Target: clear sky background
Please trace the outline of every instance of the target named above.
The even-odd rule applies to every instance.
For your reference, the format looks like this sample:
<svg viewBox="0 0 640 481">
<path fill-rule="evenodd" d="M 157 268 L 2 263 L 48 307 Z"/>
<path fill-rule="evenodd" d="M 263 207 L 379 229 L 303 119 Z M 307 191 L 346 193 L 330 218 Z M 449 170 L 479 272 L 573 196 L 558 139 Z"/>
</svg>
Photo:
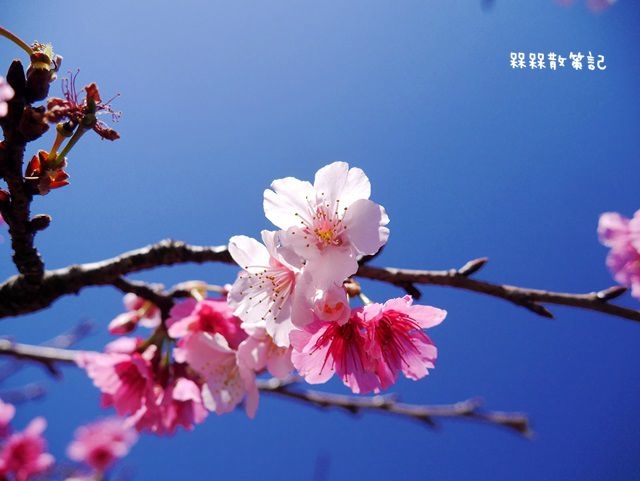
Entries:
<svg viewBox="0 0 640 481">
<path fill-rule="evenodd" d="M 613 284 L 595 231 L 600 212 L 614 210 L 629 216 L 640 207 L 639 5 L 623 0 L 599 16 L 589 12 L 581 1 L 567 9 L 550 0 L 500 1 L 485 11 L 479 1 L 292 1 L 162 2 L 0 1 L 0 22 L 27 40 L 51 41 L 64 58 L 63 72 L 80 68 L 79 87 L 96 80 L 105 98 L 121 92 L 113 106 L 124 113 L 117 127 L 123 138 L 113 144 L 88 135 L 69 157 L 70 185 L 34 202 L 34 211 L 52 214 L 54 223 L 36 239 L 49 269 L 101 259 L 169 237 L 197 244 L 223 244 L 234 234 L 256 235 L 269 225 L 262 212 L 262 192 L 273 179 L 291 175 L 309 180 L 318 168 L 336 159 L 364 168 L 373 185 L 373 199 L 387 207 L 392 237 L 377 265 L 441 269 L 458 267 L 474 257 L 489 256 L 490 262 L 478 277 L 492 281 L 573 292 L 590 292 Z M 527 441 L 499 428 L 459 421 L 444 422 L 438 432 L 412 422 L 376 415 L 357 419 L 263 396 L 256 420 L 249 421 L 242 412 L 211 417 L 192 433 L 181 433 L 172 439 L 143 436 L 124 464 L 134 469 L 135 480 L 470 480 L 640 480 L 640 324 L 591 312 L 553 307 L 557 320 L 547 320 L 499 300 L 445 288 L 427 287 L 422 301 L 449 310 L 447 321 L 430 332 L 439 349 L 438 367 L 423 382 L 400 381 L 394 390 L 410 403 L 448 403 L 480 395 L 490 408 L 529 413 L 536 436 Z M 30 368 L 0 387 L 7 389 L 38 378 L 49 387 L 46 399 L 19 406 L 18 428 L 40 413 L 48 417 L 50 449 L 60 459 L 75 427 L 100 415 L 99 396 L 83 372 L 67 367 L 63 382 L 50 381 L 38 368 Z M 83 320 L 92 318 L 99 331 L 80 346 L 99 350 L 107 340 L 106 323 L 121 311 L 121 294 L 106 286 L 64 299 L 45 312 L 3 321 L 0 332 L 25 342 L 41 342 Z M 509 52 L 589 52 L 606 55 L 607 71 L 513 71 L 509 66 Z M 229 266 L 207 265 L 155 270 L 134 278 L 170 284 L 195 277 L 217 284 L 232 281 L 236 271 Z M 366 284 L 368 296 L 379 301 L 402 294 L 390 286 Z M 13 275 L 9 244 L 0 245 L 0 277 Z M 3 71 L 21 51 L 2 40 L 0 49 Z M 335 381 L 325 388 L 345 394 L 347 389 Z M 637 307 L 639 302 L 625 296 L 622 303 Z M 37 146 L 48 149 L 54 134 Z M 60 95 L 59 82 L 50 93 Z"/>
</svg>

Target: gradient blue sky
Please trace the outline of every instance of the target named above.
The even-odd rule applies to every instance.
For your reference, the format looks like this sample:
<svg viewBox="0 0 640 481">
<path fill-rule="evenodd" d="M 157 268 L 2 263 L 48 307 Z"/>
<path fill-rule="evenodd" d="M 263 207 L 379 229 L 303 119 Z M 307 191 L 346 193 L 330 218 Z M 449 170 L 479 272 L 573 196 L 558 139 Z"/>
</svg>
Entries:
<svg viewBox="0 0 640 481">
<path fill-rule="evenodd" d="M 64 58 L 63 71 L 80 68 L 79 84 L 97 81 L 105 98 L 120 91 L 115 107 L 125 113 L 117 127 L 123 138 L 114 144 L 87 137 L 69 156 L 71 185 L 34 202 L 34 211 L 52 214 L 53 225 L 37 238 L 48 267 L 97 260 L 168 237 L 203 244 L 222 244 L 233 234 L 256 235 L 269 225 L 261 209 L 262 192 L 274 178 L 291 175 L 307 179 L 322 165 L 341 159 L 364 169 L 373 183 L 373 198 L 385 206 L 391 218 L 391 239 L 378 264 L 417 268 L 451 268 L 480 255 L 492 259 L 479 276 L 492 281 L 578 292 L 603 288 L 612 284 L 595 231 L 599 213 L 613 209 L 630 216 L 639 205 L 640 102 L 637 92 L 640 73 L 640 6 L 624 0 L 600 16 L 589 13 L 582 3 L 566 9 L 548 0 L 496 1 L 493 9 L 484 12 L 479 1 L 296 1 L 284 0 L 170 3 L 113 1 L 10 2 L 0 0 L 0 22 L 28 40 L 51 41 Z M 547 320 L 500 301 L 465 292 L 433 287 L 424 289 L 424 302 L 448 309 L 448 319 L 431 333 L 441 352 L 437 368 L 423 382 L 400 382 L 395 390 L 409 403 L 446 403 L 481 395 L 490 408 L 528 412 L 537 436 L 529 442 L 500 429 L 459 421 L 445 422 L 437 433 L 406 421 L 371 414 L 358 420 L 263 396 L 257 418 L 249 422 L 242 413 L 210 417 L 204 425 L 171 439 L 144 437 L 124 463 L 136 469 L 135 479 L 313 480 L 318 460 L 327 461 L 325 480 L 639 480 L 640 327 L 628 321 L 577 310 L 554 308 L 557 320 Z M 65 369 L 65 380 L 57 384 L 32 367 L 3 388 L 38 378 L 48 383 L 47 399 L 20 406 L 18 427 L 37 414 L 48 416 L 51 451 L 61 458 L 75 426 L 99 416 L 98 393 L 81 371 Z M 111 288 L 95 288 L 61 301 L 47 312 L 2 321 L 2 332 L 25 342 L 40 342 L 86 318 L 94 320 L 100 331 L 81 346 L 98 349 L 106 342 L 105 324 L 121 310 L 121 296 Z M 605 54 L 607 71 L 511 71 L 509 51 L 579 51 Z M 135 278 L 169 284 L 194 277 L 218 284 L 232 280 L 235 270 L 227 266 L 207 265 L 155 270 Z M 368 296 L 381 301 L 401 293 L 392 287 L 366 284 Z M 8 243 L 0 244 L 0 277 L 13 274 Z M 0 58 L 5 65 L 22 52 L 0 41 Z M 622 302 L 633 307 L 639 304 L 627 296 Z M 326 388 L 346 392 L 338 382 Z"/>
</svg>

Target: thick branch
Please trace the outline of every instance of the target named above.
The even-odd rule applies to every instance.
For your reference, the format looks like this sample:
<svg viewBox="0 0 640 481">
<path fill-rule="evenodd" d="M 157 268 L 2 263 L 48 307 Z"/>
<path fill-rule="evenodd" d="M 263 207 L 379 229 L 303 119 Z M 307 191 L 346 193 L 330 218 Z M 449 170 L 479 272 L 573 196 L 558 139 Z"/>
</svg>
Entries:
<svg viewBox="0 0 640 481">
<path fill-rule="evenodd" d="M 24 101 L 25 81 L 24 72 L 20 61 L 14 61 L 11 66 L 7 75 L 7 79 L 16 93 L 13 99 L 8 103 L 9 111 L 2 124 L 5 139 L 0 150 L 0 165 L 2 165 L 2 175 L 7 184 L 11 199 L 2 204 L 1 208 L 2 214 L 9 227 L 9 232 L 14 253 L 13 260 L 18 270 L 25 278 L 24 287 L 29 288 L 41 278 L 44 272 L 44 265 L 33 242 L 36 231 L 31 224 L 30 217 L 30 208 L 32 197 L 26 186 L 23 175 L 23 160 L 26 144 L 30 139 L 25 136 L 25 123 L 30 116 L 26 114 L 32 111 Z"/>
<path fill-rule="evenodd" d="M 27 280 L 24 276 L 15 276 L 0 286 L 0 318 L 34 312 L 47 307 L 60 297 L 71 294 L 76 294 L 85 287 L 115 284 L 122 288 L 121 276 L 152 268 L 190 262 L 200 263 L 209 262 L 222 262 L 231 263 L 232 260 L 225 246 L 212 247 L 198 246 L 191 246 L 181 242 L 170 240 L 165 240 L 156 244 L 128 252 L 116 257 L 99 262 L 71 266 L 53 271 L 46 271 L 41 283 L 34 289 L 25 291 Z"/>
<path fill-rule="evenodd" d="M 16 276 L 0 285 L 0 318 L 34 312 L 49 306 L 60 297 L 77 293 L 86 286 L 113 285 L 126 290 L 127 284 L 120 277 L 136 272 L 157 267 L 192 262 L 200 263 L 209 262 L 234 263 L 225 246 L 194 246 L 171 240 L 166 240 L 100 262 L 69 266 L 65 268 L 46 272 L 40 284 L 35 288 L 26 289 L 26 276 Z M 402 288 L 415 296 L 419 295 L 416 284 L 447 286 L 481 293 L 506 300 L 545 317 L 554 317 L 542 303 L 582 308 L 640 322 L 640 311 L 616 305 L 608 302 L 626 292 L 624 287 L 616 286 L 600 291 L 583 294 L 564 293 L 496 284 L 471 278 L 488 260 L 483 258 L 471 261 L 459 269 L 437 271 L 374 267 L 367 264 L 361 264 L 356 276 L 389 283 Z"/>
<path fill-rule="evenodd" d="M 418 405 L 399 403 L 396 395 L 365 397 L 331 394 L 308 390 L 297 390 L 292 387 L 296 385 L 296 377 L 285 382 L 274 378 L 269 380 L 258 380 L 258 388 L 264 392 L 277 395 L 322 408 L 335 408 L 344 410 L 354 414 L 359 414 L 365 411 L 377 411 L 419 421 L 431 427 L 437 427 L 436 420 L 448 418 L 468 419 L 505 427 L 528 437 L 531 433 L 525 414 L 487 411 L 481 410 L 481 400 L 471 399 L 449 405 Z M 51 373 L 57 373 L 57 363 L 75 365 L 75 357 L 78 351 L 56 348 L 15 343 L 7 340 L 0 340 L 0 354 L 24 360 L 28 360 L 43 364 Z"/>
</svg>

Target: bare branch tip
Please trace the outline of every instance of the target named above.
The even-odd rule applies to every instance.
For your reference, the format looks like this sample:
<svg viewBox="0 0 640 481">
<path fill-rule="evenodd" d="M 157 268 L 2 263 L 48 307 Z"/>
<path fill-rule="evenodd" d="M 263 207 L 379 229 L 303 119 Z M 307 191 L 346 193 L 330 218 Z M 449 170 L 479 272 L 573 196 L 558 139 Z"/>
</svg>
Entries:
<svg viewBox="0 0 640 481">
<path fill-rule="evenodd" d="M 596 297 L 601 301 L 606 302 L 614 299 L 619 297 L 628 291 L 627 287 L 616 285 L 600 291 L 596 293 Z"/>
<path fill-rule="evenodd" d="M 470 276 L 478 271 L 489 261 L 489 257 L 482 257 L 469 261 L 459 269 L 457 270 L 457 274 L 466 277 Z"/>
</svg>

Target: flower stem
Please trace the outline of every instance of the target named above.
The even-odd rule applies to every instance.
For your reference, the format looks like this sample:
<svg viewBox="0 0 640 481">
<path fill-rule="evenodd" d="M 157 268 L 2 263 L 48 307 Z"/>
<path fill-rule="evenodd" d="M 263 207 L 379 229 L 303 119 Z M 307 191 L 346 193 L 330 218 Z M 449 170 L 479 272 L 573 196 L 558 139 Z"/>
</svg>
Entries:
<svg viewBox="0 0 640 481">
<path fill-rule="evenodd" d="M 55 160 L 57 156 L 57 151 L 58 149 L 61 145 L 65 137 L 64 138 L 61 134 L 57 133 L 56 137 L 48 155 L 48 161 L 51 162 Z"/>
<path fill-rule="evenodd" d="M 34 53 L 31 47 L 21 39 L 17 36 L 8 30 L 0 26 L 0 34 L 13 42 L 25 51 L 30 57 Z"/>
<path fill-rule="evenodd" d="M 359 295 L 360 298 L 364 304 L 364 305 L 368 305 L 372 304 L 372 302 L 365 294 L 361 292 Z"/>
<path fill-rule="evenodd" d="M 57 156 L 56 161 L 59 165 L 64 159 L 68 153 L 74 146 L 82 136 L 88 129 L 82 125 L 80 125 L 69 141 L 63 149 Z M 57 160 L 61 159 L 61 161 Z"/>
</svg>

